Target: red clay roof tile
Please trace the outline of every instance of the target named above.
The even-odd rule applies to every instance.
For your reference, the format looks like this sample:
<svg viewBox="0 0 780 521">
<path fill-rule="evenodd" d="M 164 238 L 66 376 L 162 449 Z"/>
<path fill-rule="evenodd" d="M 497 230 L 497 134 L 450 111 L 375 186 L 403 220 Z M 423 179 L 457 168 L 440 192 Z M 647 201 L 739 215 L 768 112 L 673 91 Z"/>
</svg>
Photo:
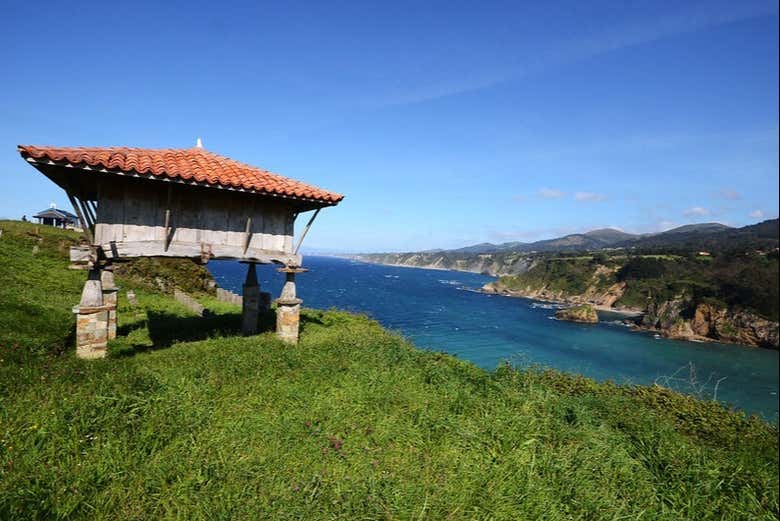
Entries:
<svg viewBox="0 0 780 521">
<path fill-rule="evenodd" d="M 319 201 L 331 205 L 336 204 L 343 199 L 343 195 L 331 192 L 297 181 L 224 157 L 201 148 L 179 149 L 150 149 L 119 147 L 103 147 L 99 148 L 79 147 L 58 147 L 27 145 L 19 145 L 18 149 L 22 156 L 37 159 L 46 159 L 56 162 L 66 162 L 75 166 L 86 165 L 113 170 L 168 177 L 173 179 L 194 180 L 211 185 L 219 185 L 271 194 Z"/>
</svg>

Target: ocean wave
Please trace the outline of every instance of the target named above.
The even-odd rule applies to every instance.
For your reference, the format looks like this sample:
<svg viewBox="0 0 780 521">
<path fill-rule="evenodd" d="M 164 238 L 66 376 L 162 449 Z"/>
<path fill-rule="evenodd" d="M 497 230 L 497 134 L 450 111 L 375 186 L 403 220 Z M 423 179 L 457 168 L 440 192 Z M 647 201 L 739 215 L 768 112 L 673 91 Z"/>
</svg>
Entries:
<svg viewBox="0 0 780 521">
<path fill-rule="evenodd" d="M 613 320 L 611 321 L 607 321 L 606 323 L 611 325 L 623 327 L 629 327 L 632 325 L 621 320 Z"/>
<path fill-rule="evenodd" d="M 563 309 L 567 307 L 565 304 L 547 303 L 534 302 L 530 304 L 530 308 L 539 309 L 544 309 L 548 310 L 559 309 Z"/>
</svg>

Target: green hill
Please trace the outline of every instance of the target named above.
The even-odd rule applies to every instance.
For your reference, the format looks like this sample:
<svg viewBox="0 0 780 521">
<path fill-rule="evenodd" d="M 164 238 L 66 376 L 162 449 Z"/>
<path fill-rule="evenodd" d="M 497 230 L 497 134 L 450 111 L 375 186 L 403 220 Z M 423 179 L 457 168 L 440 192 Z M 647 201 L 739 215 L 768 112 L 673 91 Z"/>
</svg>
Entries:
<svg viewBox="0 0 780 521">
<path fill-rule="evenodd" d="M 71 305 L 77 302 L 84 273 L 67 269 L 66 246 L 78 238 L 71 233 L 2 220 L 0 227 L 0 486 L 0 519 L 412 519 L 775 519 L 778 514 L 778 434 L 776 426 L 658 387 L 624 387 L 544 370 L 502 368 L 491 373 L 447 355 L 420 350 L 367 318 L 336 311 L 305 311 L 300 345 L 288 347 L 269 333 L 247 338 L 237 337 L 238 311 L 203 294 L 198 298 L 215 313 L 206 319 L 196 317 L 136 277 L 119 278 L 120 287 L 135 286 L 140 305 L 130 307 L 120 291 L 120 335 L 106 360 L 87 362 L 73 357 Z"/>
</svg>

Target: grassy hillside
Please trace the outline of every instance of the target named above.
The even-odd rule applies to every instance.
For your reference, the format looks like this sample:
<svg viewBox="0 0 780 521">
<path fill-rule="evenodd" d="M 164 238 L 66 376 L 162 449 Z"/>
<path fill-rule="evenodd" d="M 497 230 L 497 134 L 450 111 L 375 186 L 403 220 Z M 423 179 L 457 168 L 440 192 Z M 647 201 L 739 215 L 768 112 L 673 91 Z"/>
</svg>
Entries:
<svg viewBox="0 0 780 521">
<path fill-rule="evenodd" d="M 73 341 L 71 335 L 75 322 L 71 310 L 78 302 L 85 278 L 84 272 L 69 270 L 68 251 L 70 246 L 78 242 L 79 236 L 75 233 L 46 226 L 37 226 L 13 221 L 0 221 L 0 227 L 3 231 L 0 241 L 0 321 L 0 345 L 8 346 L 19 345 L 25 350 L 39 353 L 48 352 L 60 352 Z"/>
<path fill-rule="evenodd" d="M 605 289 L 618 282 L 626 282 L 626 291 L 615 305 L 633 308 L 645 308 L 649 302 L 662 302 L 680 295 L 688 295 L 692 307 L 704 301 L 723 307 L 747 310 L 769 320 L 778 321 L 779 309 L 780 266 L 777 251 L 767 253 L 745 252 L 737 254 L 716 254 L 711 256 L 646 254 L 627 256 L 621 252 L 610 256 L 604 253 L 574 256 L 549 255 L 541 258 L 527 271 L 521 274 L 501 277 L 499 282 L 502 287 L 512 290 L 538 290 L 544 288 L 572 296 L 584 293 L 593 282 L 599 268 L 598 278 L 595 285 L 597 289 Z"/>
<path fill-rule="evenodd" d="M 541 370 L 520 371 L 505 367 L 490 373 L 447 355 L 422 351 L 367 318 L 339 312 L 305 311 L 300 345 L 290 348 L 268 334 L 247 338 L 231 336 L 239 323 L 237 309 L 202 298 L 216 315 L 206 320 L 194 317 L 163 294 L 139 287 L 137 308 L 120 298 L 120 335 L 106 360 L 85 362 L 60 349 L 72 326 L 68 307 L 76 302 L 84 272 L 68 272 L 58 241 L 74 240 L 70 234 L 46 230 L 37 257 L 27 256 L 26 228 L 2 221 L 0 284 L 2 294 L 0 352 L 0 518 L 195 519 L 388 519 L 776 519 L 778 512 L 777 429 L 757 419 L 657 387 L 622 387 Z M 10 332 L 26 309 L 53 314 L 23 332 Z M 41 260 L 51 264 L 31 285 L 18 271 Z"/>
<path fill-rule="evenodd" d="M 755 250 L 769 250 L 777 248 L 780 235 L 777 218 L 739 228 L 730 228 L 717 223 L 709 223 L 683 226 L 661 233 L 621 242 L 616 245 L 631 248 L 684 252 L 703 250 L 721 252 L 741 252 Z"/>
<path fill-rule="evenodd" d="M 577 295 L 585 292 L 589 286 L 599 264 L 593 261 L 591 257 L 558 258 L 541 259 L 525 272 L 517 275 L 501 277 L 499 281 L 504 287 L 513 290 L 529 289 L 535 291 L 546 289 L 555 292 L 560 292 L 566 295 Z M 603 283 L 607 286 L 615 281 L 610 280 Z"/>
</svg>

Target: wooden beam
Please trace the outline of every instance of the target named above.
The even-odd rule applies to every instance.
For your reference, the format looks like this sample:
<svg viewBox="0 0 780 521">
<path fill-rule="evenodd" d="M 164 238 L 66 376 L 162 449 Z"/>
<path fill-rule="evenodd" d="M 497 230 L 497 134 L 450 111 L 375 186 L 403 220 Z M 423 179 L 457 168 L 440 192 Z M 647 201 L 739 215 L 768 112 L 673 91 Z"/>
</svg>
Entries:
<svg viewBox="0 0 780 521">
<path fill-rule="evenodd" d="M 245 255 L 251 243 L 252 233 L 251 229 L 252 225 L 252 220 L 251 216 L 247 218 L 245 232 L 246 237 L 245 238 L 244 249 L 243 251 Z"/>
<path fill-rule="evenodd" d="M 295 255 L 297 255 L 301 245 L 312 224 L 317 216 L 321 209 L 322 208 L 318 208 L 314 213 L 308 222 L 303 231 L 297 245 L 296 246 L 293 253 Z"/>
<path fill-rule="evenodd" d="M 91 216 L 86 205 L 84 201 L 78 198 L 77 199 L 78 202 L 81 207 L 85 217 L 86 217 L 89 228 L 93 231 L 94 231 L 94 223 L 91 218 Z"/>
<path fill-rule="evenodd" d="M 72 206 L 74 209 L 80 220 L 85 234 L 86 234 L 90 244 L 94 244 L 94 237 L 92 231 L 89 227 L 89 223 L 85 220 L 81 210 L 75 198 L 70 191 L 66 191 L 66 193 Z"/>
<path fill-rule="evenodd" d="M 170 236 L 170 226 L 171 212 L 170 208 L 171 204 L 171 200 L 172 184 L 169 183 L 167 189 L 167 198 L 165 214 L 165 222 L 164 226 L 165 232 L 165 242 L 164 251 L 168 251 L 170 244 L 171 237 Z"/>
<path fill-rule="evenodd" d="M 94 222 L 96 223 L 97 207 L 97 205 L 95 201 L 88 201 L 88 205 L 89 205 L 92 212 Z"/>
<path fill-rule="evenodd" d="M 87 263 L 90 259 L 90 252 L 91 248 L 87 246 L 72 246 L 69 250 L 69 257 L 71 262 L 80 262 Z"/>
<path fill-rule="evenodd" d="M 85 208 L 87 214 L 93 226 L 93 228 L 96 222 L 96 214 L 91 205 L 90 206 L 91 201 L 83 201 L 82 199 L 82 203 Z"/>
<path fill-rule="evenodd" d="M 175 257 L 200 258 L 206 251 L 212 259 L 231 259 L 262 263 L 271 263 L 295 266 L 300 266 L 301 256 L 278 250 L 271 250 L 250 248 L 245 254 L 241 245 L 211 245 L 198 243 L 177 241 L 172 243 L 166 252 L 163 241 L 156 241 L 126 241 L 101 244 L 103 253 L 108 259 L 119 258 L 148 257 L 158 256 L 165 257 Z"/>
</svg>

